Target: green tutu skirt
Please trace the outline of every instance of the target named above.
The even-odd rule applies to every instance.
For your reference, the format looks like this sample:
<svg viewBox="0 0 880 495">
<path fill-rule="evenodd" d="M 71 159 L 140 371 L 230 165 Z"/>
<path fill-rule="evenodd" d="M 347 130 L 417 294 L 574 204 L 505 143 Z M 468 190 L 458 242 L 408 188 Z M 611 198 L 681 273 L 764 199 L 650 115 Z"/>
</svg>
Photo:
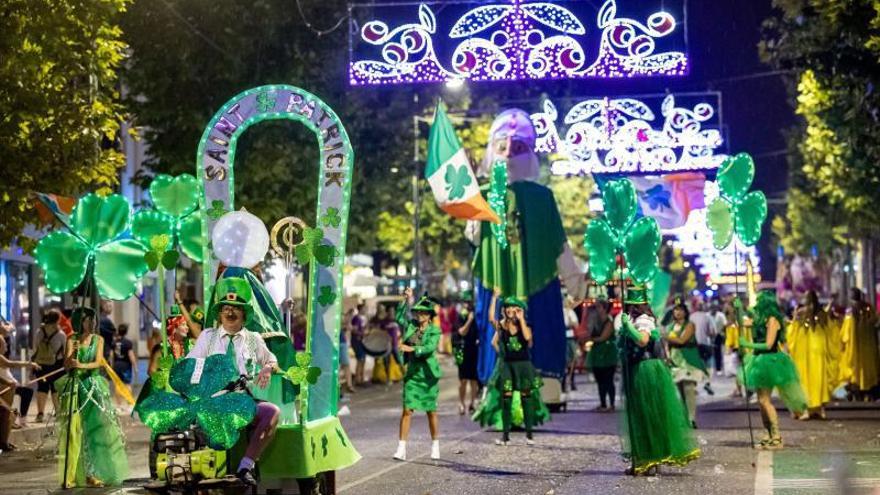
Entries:
<svg viewBox="0 0 880 495">
<path fill-rule="evenodd" d="M 648 359 L 633 366 L 631 383 L 625 387 L 625 410 L 621 418 L 622 444 L 625 457 L 632 459 L 635 474 L 642 474 L 652 467 L 663 464 L 682 466 L 700 457 L 700 451 L 686 412 L 667 366 L 660 359 Z"/>
<path fill-rule="evenodd" d="M 491 427 L 499 431 L 503 430 L 502 414 L 503 404 L 503 397 L 505 390 L 512 391 L 512 398 L 511 423 L 513 427 L 524 427 L 524 415 L 521 391 L 526 390 L 531 390 L 533 414 L 535 425 L 540 425 L 550 420 L 550 411 L 541 399 L 540 390 L 542 386 L 542 380 L 528 361 L 506 363 L 500 359 L 496 363 L 495 369 L 486 387 L 486 395 L 472 418 L 483 427 Z"/>
<path fill-rule="evenodd" d="M 794 363 L 788 354 L 781 352 L 770 352 L 756 355 L 752 354 L 746 355 L 743 366 L 744 370 L 743 377 L 745 386 L 750 390 L 765 389 L 771 390 L 776 389 L 786 406 L 790 411 L 798 413 L 804 411 L 807 407 L 807 400 L 796 369 Z"/>
</svg>

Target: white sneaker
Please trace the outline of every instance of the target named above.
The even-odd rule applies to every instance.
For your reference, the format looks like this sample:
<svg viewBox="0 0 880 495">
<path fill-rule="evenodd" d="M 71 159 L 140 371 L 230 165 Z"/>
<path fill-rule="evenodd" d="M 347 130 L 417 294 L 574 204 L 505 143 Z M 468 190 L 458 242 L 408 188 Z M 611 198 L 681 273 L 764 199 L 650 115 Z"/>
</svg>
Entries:
<svg viewBox="0 0 880 495">
<path fill-rule="evenodd" d="M 495 439 L 495 445 L 502 446 L 508 446 L 509 443 L 510 442 L 499 439 Z"/>
<path fill-rule="evenodd" d="M 432 441 L 431 455 L 431 459 L 438 460 L 440 459 L 440 452 L 439 441 L 437 440 Z"/>
<path fill-rule="evenodd" d="M 530 446 L 535 445 L 535 441 L 533 439 L 529 438 L 527 438 L 525 442 L 526 444 L 526 445 Z"/>
<path fill-rule="evenodd" d="M 406 461 L 406 442 L 400 440 L 397 450 L 393 456 L 394 459 L 402 461 Z"/>
<path fill-rule="evenodd" d="M 348 405 L 344 405 L 338 410 L 337 415 L 340 416 L 346 416 L 351 414 L 350 407 L 349 409 Z"/>
</svg>

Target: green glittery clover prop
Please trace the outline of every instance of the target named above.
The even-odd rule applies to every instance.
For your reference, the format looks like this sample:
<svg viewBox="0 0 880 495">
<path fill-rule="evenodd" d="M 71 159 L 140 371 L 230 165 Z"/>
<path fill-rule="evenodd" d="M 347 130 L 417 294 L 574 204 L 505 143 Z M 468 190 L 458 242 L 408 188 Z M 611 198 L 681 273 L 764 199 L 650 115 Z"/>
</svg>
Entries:
<svg viewBox="0 0 880 495">
<path fill-rule="evenodd" d="M 70 216 L 70 231 L 54 231 L 40 240 L 34 253 L 35 259 L 44 272 L 47 287 L 53 293 L 64 293 L 79 286 L 88 273 L 93 276 L 99 295 L 105 299 L 124 300 L 134 294 L 138 282 L 148 269 L 144 258 L 146 248 L 138 240 L 122 237 L 129 227 L 131 210 L 126 198 L 115 194 L 104 197 L 89 193 L 78 201 Z"/>
<path fill-rule="evenodd" d="M 310 366 L 312 360 L 312 356 L 310 352 L 298 352 L 295 357 L 296 365 L 291 367 L 284 373 L 284 377 L 292 383 L 301 387 L 307 383 L 314 385 L 321 373 L 321 368 L 314 366 Z"/>
<path fill-rule="evenodd" d="M 503 160 L 498 160 L 493 164 L 489 191 L 487 197 L 490 207 L 500 220 L 499 224 L 492 223 L 490 227 L 494 238 L 502 249 L 508 247 L 507 228 L 507 163 Z"/>
<path fill-rule="evenodd" d="M 719 196 L 708 205 L 706 215 L 707 226 L 712 233 L 713 243 L 716 249 L 723 249 L 729 245 L 735 232 L 746 246 L 753 246 L 760 238 L 762 225 L 767 215 L 767 202 L 764 193 L 760 191 L 747 192 L 754 178 L 755 168 L 752 158 L 746 153 L 740 153 L 725 160 L 719 170 L 716 181 L 719 189 Z"/>
<path fill-rule="evenodd" d="M 584 245 L 589 255 L 589 268 L 591 276 L 597 283 L 603 284 L 611 277 L 617 265 L 617 256 L 621 255 L 632 279 L 641 284 L 652 279 L 658 268 L 657 254 L 661 240 L 661 235 L 655 219 L 648 217 L 643 217 L 635 220 L 638 209 L 636 193 L 632 183 L 626 179 L 609 181 L 603 189 L 604 215 L 591 221 L 587 227 L 584 238 Z"/>
<path fill-rule="evenodd" d="M 150 193 L 154 205 L 154 209 L 140 210 L 135 214 L 132 224 L 132 235 L 147 245 L 155 235 L 168 235 L 171 250 L 178 245 L 188 257 L 197 262 L 202 262 L 202 240 L 201 229 L 202 217 L 198 205 L 199 184 L 196 178 L 189 174 L 182 174 L 175 177 L 162 174 L 155 177 L 150 186 Z"/>
<path fill-rule="evenodd" d="M 314 259 L 320 264 L 324 266 L 331 266 L 337 254 L 337 250 L 333 245 L 322 244 L 324 236 L 323 229 L 319 228 L 305 228 L 303 232 L 303 241 L 295 249 L 295 256 L 298 262 L 303 266 L 309 263 Z"/>
<path fill-rule="evenodd" d="M 170 384 L 175 393 L 164 391 L 154 392 L 135 408 L 142 422 L 151 429 L 154 435 L 187 428 L 195 421 L 205 434 L 209 445 L 213 449 L 224 450 L 232 448 L 238 440 L 239 432 L 252 421 L 255 413 L 254 399 L 243 393 L 223 392 L 227 385 L 239 378 L 238 370 L 233 360 L 225 354 L 214 354 L 203 360 L 188 358 L 180 361 L 171 368 Z"/>
</svg>

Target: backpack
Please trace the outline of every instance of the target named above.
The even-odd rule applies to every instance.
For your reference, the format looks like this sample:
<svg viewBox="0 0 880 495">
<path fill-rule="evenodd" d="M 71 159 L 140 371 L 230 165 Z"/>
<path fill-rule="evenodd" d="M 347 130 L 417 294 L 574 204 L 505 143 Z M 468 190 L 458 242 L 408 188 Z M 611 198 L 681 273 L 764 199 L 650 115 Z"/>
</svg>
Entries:
<svg viewBox="0 0 880 495">
<path fill-rule="evenodd" d="M 33 359 L 37 364 L 46 365 L 50 365 L 54 364 L 58 361 L 63 350 L 63 345 L 61 349 L 53 349 L 51 345 L 55 336 L 60 330 L 60 329 L 51 335 L 48 335 L 45 330 L 41 330 L 42 338 L 37 345 L 35 354 Z"/>
</svg>

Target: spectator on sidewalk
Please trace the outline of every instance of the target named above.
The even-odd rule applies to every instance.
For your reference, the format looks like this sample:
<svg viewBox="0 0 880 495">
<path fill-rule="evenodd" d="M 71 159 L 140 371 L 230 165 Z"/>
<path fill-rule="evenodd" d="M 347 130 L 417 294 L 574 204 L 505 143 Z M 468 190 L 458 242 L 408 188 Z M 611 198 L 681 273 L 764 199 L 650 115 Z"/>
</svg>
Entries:
<svg viewBox="0 0 880 495">
<path fill-rule="evenodd" d="M 39 380 L 37 384 L 37 410 L 36 423 L 43 422 L 46 409 L 46 403 L 50 395 L 53 405 L 53 412 L 57 415 L 59 404 L 59 397 L 54 388 L 55 382 L 63 375 L 60 371 L 63 367 L 64 353 L 67 337 L 60 327 L 61 313 L 57 310 L 51 309 L 42 317 L 42 325 L 35 333 L 32 351 L 32 359 L 41 369 L 35 373 L 35 378 Z M 22 406 L 23 417 L 27 413 Z"/>
<path fill-rule="evenodd" d="M 715 372 L 716 376 L 722 376 L 724 369 L 724 361 L 723 361 L 725 337 L 725 330 L 727 326 L 727 322 L 724 313 L 719 305 L 716 303 L 712 305 L 709 313 L 716 331 L 713 341 L 713 356 Z"/>
<path fill-rule="evenodd" d="M 356 361 L 354 380 L 355 386 L 365 384 L 365 371 L 366 351 L 363 345 L 363 338 L 366 332 L 367 324 L 367 320 L 364 314 L 364 303 L 359 303 L 357 307 L 346 321 L 346 324 L 350 325 L 351 345 L 355 355 Z"/>
<path fill-rule="evenodd" d="M 115 339 L 117 331 L 115 324 L 110 317 L 112 314 L 113 306 L 113 302 L 109 300 L 101 300 L 100 307 L 99 333 L 103 340 L 106 344 L 103 350 L 103 358 L 109 362 L 111 359 L 110 355 L 112 349 L 112 345 L 110 345 Z"/>
<path fill-rule="evenodd" d="M 11 372 L 11 369 L 17 367 L 27 367 L 38 370 L 39 366 L 34 363 L 22 361 L 14 361 L 7 358 L 9 351 L 6 338 L 13 329 L 12 324 L 5 320 L 0 320 L 0 393 L 0 428 L 0 452 L 15 450 L 15 446 L 9 442 L 10 433 L 12 428 L 14 415 L 12 406 L 16 390 L 20 385 Z"/>
<path fill-rule="evenodd" d="M 715 337 L 717 333 L 714 319 L 705 309 L 705 304 L 701 301 L 695 301 L 692 306 L 693 310 L 689 317 L 689 321 L 694 324 L 699 353 L 701 358 L 706 364 L 707 369 L 714 354 L 714 347 Z M 708 377 L 703 387 L 709 395 L 715 395 Z"/>
<path fill-rule="evenodd" d="M 112 344 L 112 366 L 114 371 L 119 377 L 125 385 L 131 392 L 131 384 L 137 381 L 137 360 L 133 348 L 133 343 L 126 336 L 129 326 L 126 324 L 120 324 Z M 114 394 L 117 406 L 124 405 L 124 400 L 120 393 Z"/>
</svg>

